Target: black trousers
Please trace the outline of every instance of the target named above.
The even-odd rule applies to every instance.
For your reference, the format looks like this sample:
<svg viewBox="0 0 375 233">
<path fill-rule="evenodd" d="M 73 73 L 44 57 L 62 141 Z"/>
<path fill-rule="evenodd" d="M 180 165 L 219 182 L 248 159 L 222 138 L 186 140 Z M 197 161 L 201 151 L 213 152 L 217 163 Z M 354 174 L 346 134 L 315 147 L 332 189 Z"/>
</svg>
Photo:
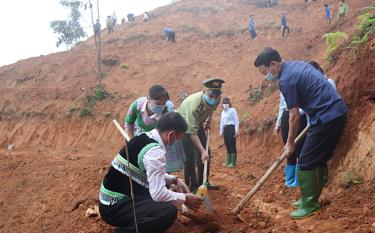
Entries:
<svg viewBox="0 0 375 233">
<path fill-rule="evenodd" d="M 200 154 L 197 160 L 198 176 L 198 180 L 199 184 L 202 184 L 203 182 L 204 164 L 202 160 Z M 198 136 L 203 147 L 206 148 L 207 140 L 207 136 L 205 131 L 203 127 L 199 127 L 201 128 L 198 131 Z M 207 182 L 210 172 L 210 168 L 211 152 L 210 148 L 208 148 L 209 160 L 208 159 L 207 174 Z"/>
<path fill-rule="evenodd" d="M 281 118 L 281 133 L 284 145 L 286 144 L 288 138 L 289 126 L 289 111 L 284 111 Z M 287 164 L 290 165 L 294 165 L 296 164 L 302 149 L 305 140 L 305 136 L 296 146 L 296 149 L 294 153 L 287 158 Z M 299 135 L 307 125 L 306 113 L 305 115 L 301 116 L 301 120 L 300 127 L 298 131 Z"/>
<path fill-rule="evenodd" d="M 318 167 L 322 167 L 326 166 L 327 161 L 331 158 L 344 128 L 346 121 L 346 114 L 329 122 L 311 126 L 307 133 L 304 145 L 303 145 L 299 160 L 300 168 L 302 170 L 312 170 Z"/>
<path fill-rule="evenodd" d="M 167 36 L 168 41 L 171 42 L 175 42 L 175 32 L 170 32 Z"/>
<path fill-rule="evenodd" d="M 173 224 L 177 216 L 177 208 L 169 202 L 156 202 L 152 200 L 151 196 L 146 196 L 144 197 L 135 197 L 135 205 L 138 227 L 140 233 L 159 233 L 166 232 L 169 227 Z M 131 233 L 136 232 L 131 198 L 125 198 L 111 206 L 104 205 L 99 202 L 99 209 L 102 219 L 107 223 L 113 226 L 117 226 L 116 233 Z"/>
<path fill-rule="evenodd" d="M 185 154 L 184 167 L 184 178 L 186 183 L 190 190 L 194 191 L 203 183 L 203 179 L 204 165 L 201 159 L 201 155 L 192 141 L 189 134 L 186 134 L 182 140 L 183 145 Z M 201 126 L 198 132 L 198 136 L 204 148 L 206 147 L 207 139 L 204 128 Z M 209 176 L 210 159 L 208 162 L 208 167 L 207 176 Z M 211 155 L 210 148 L 208 151 L 210 157 Z"/>
<path fill-rule="evenodd" d="M 233 125 L 225 125 L 224 128 L 224 140 L 226 147 L 228 155 L 229 154 L 233 153 L 237 153 L 236 144 L 235 126 Z"/>
<path fill-rule="evenodd" d="M 282 36 L 284 36 L 285 32 L 286 32 L 286 30 L 289 35 L 290 28 L 286 25 L 283 26 Z"/>
</svg>

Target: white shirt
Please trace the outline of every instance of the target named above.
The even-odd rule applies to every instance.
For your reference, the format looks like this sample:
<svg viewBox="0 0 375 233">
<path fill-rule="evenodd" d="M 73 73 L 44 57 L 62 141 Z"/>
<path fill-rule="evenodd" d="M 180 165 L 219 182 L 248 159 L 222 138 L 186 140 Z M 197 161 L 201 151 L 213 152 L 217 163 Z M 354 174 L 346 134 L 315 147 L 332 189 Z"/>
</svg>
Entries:
<svg viewBox="0 0 375 233">
<path fill-rule="evenodd" d="M 147 13 L 144 13 L 144 17 L 142 18 L 146 19 L 149 19 L 149 17 Z"/>
<path fill-rule="evenodd" d="M 235 133 L 238 134 L 239 126 L 239 122 L 237 113 L 235 109 L 233 108 L 228 108 L 227 110 L 223 109 L 221 113 L 220 130 L 220 135 L 222 135 L 224 130 L 223 130 L 225 125 L 234 125 L 235 127 Z"/>
<path fill-rule="evenodd" d="M 175 177 L 166 173 L 165 167 L 166 163 L 166 149 L 164 144 L 157 130 L 155 129 L 145 134 L 149 137 L 157 141 L 161 148 L 157 147 L 148 151 L 144 156 L 143 161 L 146 171 L 147 178 L 149 186 L 149 191 L 152 198 L 155 202 L 170 202 L 178 207 L 182 205 L 185 201 L 185 194 L 171 191 L 172 190 L 167 189 L 166 184 L 170 184 Z"/>
</svg>

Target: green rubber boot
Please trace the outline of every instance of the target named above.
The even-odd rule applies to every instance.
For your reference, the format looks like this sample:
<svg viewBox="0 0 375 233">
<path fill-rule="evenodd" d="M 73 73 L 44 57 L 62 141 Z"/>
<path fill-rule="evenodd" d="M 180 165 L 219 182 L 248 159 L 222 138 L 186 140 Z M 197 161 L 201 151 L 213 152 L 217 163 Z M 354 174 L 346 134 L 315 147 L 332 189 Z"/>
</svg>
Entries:
<svg viewBox="0 0 375 233">
<path fill-rule="evenodd" d="M 234 168 L 236 166 L 237 158 L 237 153 L 232 153 L 231 156 L 231 163 L 226 167 L 230 168 Z"/>
<path fill-rule="evenodd" d="M 312 215 L 320 209 L 319 197 L 320 195 L 321 189 L 319 173 L 319 168 L 307 171 L 298 171 L 298 180 L 300 185 L 301 199 L 301 203 L 298 209 L 292 212 L 289 216 L 293 219 L 300 219 L 308 217 Z"/>
<path fill-rule="evenodd" d="M 226 162 L 222 165 L 226 167 L 231 163 L 231 154 L 229 153 L 227 153 L 226 158 Z"/>
<path fill-rule="evenodd" d="M 320 192 L 321 194 L 322 190 L 324 187 L 328 182 L 328 166 L 326 165 L 320 168 L 316 168 L 319 170 L 319 174 L 320 188 L 321 188 Z M 294 208 L 298 209 L 300 207 L 302 200 L 303 199 L 300 199 L 292 203 L 291 206 Z"/>
</svg>

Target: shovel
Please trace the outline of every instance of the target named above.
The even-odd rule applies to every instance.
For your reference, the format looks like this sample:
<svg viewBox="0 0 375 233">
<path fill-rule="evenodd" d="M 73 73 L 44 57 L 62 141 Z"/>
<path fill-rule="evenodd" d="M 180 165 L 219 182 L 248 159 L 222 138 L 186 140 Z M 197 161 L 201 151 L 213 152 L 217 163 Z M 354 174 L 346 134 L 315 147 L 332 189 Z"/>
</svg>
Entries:
<svg viewBox="0 0 375 233">
<path fill-rule="evenodd" d="M 197 189 L 197 195 L 203 198 L 204 204 L 204 205 L 209 212 L 212 213 L 213 213 L 213 209 L 211 200 L 210 199 L 208 194 L 208 190 L 207 186 L 208 186 L 207 178 L 208 160 L 207 158 L 204 162 L 203 182 L 203 184 Z M 207 134 L 206 151 L 208 151 L 209 145 L 209 131 L 208 129 Z"/>
</svg>

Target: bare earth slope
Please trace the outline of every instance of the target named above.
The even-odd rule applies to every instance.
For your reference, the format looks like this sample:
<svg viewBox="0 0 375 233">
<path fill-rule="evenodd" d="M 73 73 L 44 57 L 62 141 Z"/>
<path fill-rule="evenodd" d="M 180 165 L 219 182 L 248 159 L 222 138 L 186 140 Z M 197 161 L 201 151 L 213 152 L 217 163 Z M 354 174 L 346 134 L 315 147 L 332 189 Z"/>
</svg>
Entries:
<svg viewBox="0 0 375 233">
<path fill-rule="evenodd" d="M 282 150 L 281 139 L 271 135 L 273 121 L 277 110 L 278 94 L 273 94 L 253 107 L 248 104 L 248 92 L 250 87 L 262 84 L 263 78 L 253 66 L 254 57 L 264 47 L 271 46 L 280 50 L 285 59 L 313 59 L 324 63 L 325 40 L 321 37 L 325 33 L 338 30 L 346 32 L 351 36 L 355 33 L 355 24 L 360 8 L 374 4 L 371 0 L 347 0 L 351 10 L 349 17 L 343 22 L 334 22 L 329 26 L 323 19 L 323 3 L 319 1 L 307 4 L 300 0 L 279 1 L 280 5 L 272 9 L 256 8 L 254 1 L 232 0 L 186 0 L 157 9 L 152 12 L 153 20 L 148 23 L 137 22 L 132 25 L 120 25 L 115 28 L 115 33 L 108 35 L 103 31 L 103 58 L 116 58 L 117 64 L 111 66 L 102 64 L 106 77 L 102 80 L 111 97 L 95 104 L 92 115 L 80 117 L 80 112 L 87 107 L 87 97 L 93 95 L 97 82 L 95 78 L 95 49 L 92 37 L 69 51 L 23 60 L 11 65 L 0 67 L 0 232 L 111 232 L 111 228 L 98 218 L 85 218 L 85 210 L 97 204 L 98 188 L 109 164 L 122 143 L 122 139 L 110 122 L 114 117 L 121 121 L 129 105 L 136 97 L 147 94 L 148 87 L 157 83 L 165 85 L 176 103 L 178 94 L 183 88 L 191 93 L 199 90 L 201 81 L 210 76 L 219 76 L 226 80 L 224 94 L 232 98 L 242 120 L 241 133 L 239 141 L 239 166 L 231 170 L 222 167 L 224 152 L 222 140 L 213 133 L 213 159 L 211 180 L 221 185 L 221 191 L 210 192 L 224 232 L 375 232 L 373 225 L 375 221 L 375 102 L 375 73 L 374 36 L 355 55 L 344 46 L 337 51 L 335 63 L 327 68 L 327 74 L 338 82 L 338 88 L 351 109 L 346 129 L 331 165 L 330 185 L 323 191 L 324 207 L 322 212 L 310 218 L 299 221 L 289 220 L 290 200 L 298 196 L 297 191 L 283 188 L 282 168 L 275 173 L 242 213 L 249 225 L 240 222 L 229 212 L 262 175 Z M 186 222 L 180 218 L 169 232 L 204 232 L 205 227 L 195 222 Z M 281 39 L 279 27 L 280 14 L 288 10 L 288 19 L 291 29 L 290 36 Z M 177 35 L 177 44 L 169 44 L 162 40 L 162 31 L 165 26 L 175 28 Z M 249 14 L 254 14 L 258 37 L 251 41 L 247 29 L 247 22 Z M 357 180 L 359 177 L 364 181 L 359 185 L 346 184 L 346 180 Z M 14 142 L 14 153 L 8 154 L 5 146 Z M 336 7 L 336 1 L 328 1 Z M 121 68 L 125 63 L 128 68 Z M 218 132 L 215 125 L 213 132 Z"/>
</svg>

